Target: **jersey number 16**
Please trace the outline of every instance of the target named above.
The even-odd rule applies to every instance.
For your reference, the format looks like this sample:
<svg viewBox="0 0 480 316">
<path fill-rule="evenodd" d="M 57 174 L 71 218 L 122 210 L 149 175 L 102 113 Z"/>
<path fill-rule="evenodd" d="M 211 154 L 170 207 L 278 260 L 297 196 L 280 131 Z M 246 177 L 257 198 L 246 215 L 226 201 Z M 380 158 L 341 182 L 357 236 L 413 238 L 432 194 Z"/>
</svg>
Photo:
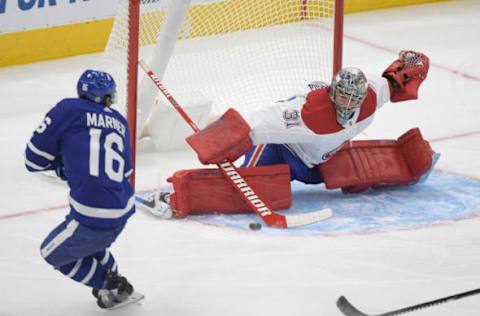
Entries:
<svg viewBox="0 0 480 316">
<path fill-rule="evenodd" d="M 116 132 L 111 132 L 106 135 L 103 147 L 105 154 L 105 163 L 104 170 L 109 179 L 118 182 L 122 182 L 124 178 L 124 172 L 125 162 L 123 157 L 117 152 L 113 148 L 114 143 L 120 152 L 123 152 L 124 148 L 124 143 L 122 138 Z M 102 129 L 90 128 L 89 132 L 90 138 L 89 168 L 90 175 L 98 177 L 99 175 L 101 143 L 100 141 Z M 114 162 L 117 162 L 118 169 L 114 171 Z"/>
</svg>

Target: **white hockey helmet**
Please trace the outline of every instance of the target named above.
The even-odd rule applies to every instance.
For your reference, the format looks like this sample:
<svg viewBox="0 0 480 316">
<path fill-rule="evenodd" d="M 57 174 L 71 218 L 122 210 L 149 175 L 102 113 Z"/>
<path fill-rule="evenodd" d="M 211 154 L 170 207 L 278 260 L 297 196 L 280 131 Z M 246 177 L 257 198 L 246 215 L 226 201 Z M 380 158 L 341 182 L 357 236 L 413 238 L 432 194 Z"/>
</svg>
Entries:
<svg viewBox="0 0 480 316">
<path fill-rule="evenodd" d="M 360 69 L 352 67 L 348 67 L 339 71 L 333 78 L 330 88 L 329 95 L 335 107 L 337 122 L 343 126 L 349 126 L 353 124 L 358 116 L 361 106 L 367 95 L 368 87 L 367 79 L 364 74 Z"/>
</svg>

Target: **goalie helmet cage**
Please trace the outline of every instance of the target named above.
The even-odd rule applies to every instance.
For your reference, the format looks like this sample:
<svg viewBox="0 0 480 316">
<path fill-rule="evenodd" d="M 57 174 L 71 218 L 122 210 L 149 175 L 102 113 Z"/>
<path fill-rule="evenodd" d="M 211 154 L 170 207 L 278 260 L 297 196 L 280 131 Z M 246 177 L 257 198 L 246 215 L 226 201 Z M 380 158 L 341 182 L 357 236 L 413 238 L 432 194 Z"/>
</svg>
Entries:
<svg viewBox="0 0 480 316">
<path fill-rule="evenodd" d="M 342 67 L 342 55 L 344 0 L 120 0 L 110 37 L 100 67 L 112 73 L 117 82 L 120 110 L 127 114 L 131 137 L 134 166 L 136 142 L 145 126 L 153 105 L 161 101 L 157 89 L 146 76 L 141 77 L 138 72 L 138 59 L 144 59 L 180 103 L 187 103 L 199 96 L 212 100 L 212 112 L 219 114 L 229 107 L 233 107 L 242 113 L 290 96 L 294 93 L 303 90 L 307 83 L 318 80 L 329 82 L 334 74 Z"/>
</svg>

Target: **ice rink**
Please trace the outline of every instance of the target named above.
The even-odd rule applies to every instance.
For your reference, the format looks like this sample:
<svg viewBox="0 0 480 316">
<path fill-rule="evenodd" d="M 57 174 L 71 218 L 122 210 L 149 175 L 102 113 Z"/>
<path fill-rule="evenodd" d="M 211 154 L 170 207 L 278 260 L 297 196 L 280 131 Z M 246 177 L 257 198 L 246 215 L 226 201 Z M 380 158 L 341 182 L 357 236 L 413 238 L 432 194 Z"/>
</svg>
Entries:
<svg viewBox="0 0 480 316">
<path fill-rule="evenodd" d="M 341 193 L 326 194 L 323 186 L 305 188 L 296 184 L 294 198 L 298 210 L 307 212 L 312 205 L 333 207 L 334 217 L 311 229 L 295 229 L 280 233 L 269 228 L 254 232 L 246 229 L 247 223 L 256 217 L 210 217 L 182 220 L 162 221 L 140 211 L 131 219 L 126 229 L 112 248 L 121 271 L 146 298 L 139 304 L 108 313 L 112 315 L 270 316 L 340 316 L 334 301 L 343 294 L 366 313 L 376 314 L 480 287 L 480 32 L 480 1 L 466 0 L 414 6 L 348 15 L 345 19 L 344 65 L 359 66 L 367 73 L 381 73 L 401 49 L 412 49 L 424 52 L 430 57 L 431 66 L 429 76 L 422 86 L 419 101 L 384 105 L 361 139 L 396 138 L 412 127 L 420 127 L 425 138 L 431 141 L 432 148 L 442 155 L 429 181 L 417 187 L 353 197 L 341 197 Z M 67 212 L 68 187 L 56 179 L 29 173 L 25 170 L 23 155 L 26 143 L 48 109 L 62 98 L 75 96 L 76 80 L 82 71 L 96 64 L 99 56 L 95 54 L 46 62 L 0 69 L 0 146 L 2 150 L 0 216 L 0 315 L 106 315 L 97 306 L 88 288 L 67 279 L 44 262 L 39 253 L 39 245 L 48 233 L 62 221 Z M 199 166 L 192 151 L 159 154 L 146 148 L 139 153 L 137 160 L 137 191 L 141 193 L 156 188 L 175 170 Z M 480 295 L 415 312 L 411 315 L 471 316 L 480 314 Z M 304 197 L 312 203 L 302 203 Z"/>
</svg>

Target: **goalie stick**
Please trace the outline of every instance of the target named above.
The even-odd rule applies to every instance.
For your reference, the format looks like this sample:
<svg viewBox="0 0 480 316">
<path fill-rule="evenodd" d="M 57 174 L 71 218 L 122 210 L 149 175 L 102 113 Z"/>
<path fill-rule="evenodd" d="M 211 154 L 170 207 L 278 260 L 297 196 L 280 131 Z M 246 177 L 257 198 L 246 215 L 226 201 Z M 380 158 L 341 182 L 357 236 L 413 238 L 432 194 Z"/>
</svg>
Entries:
<svg viewBox="0 0 480 316">
<path fill-rule="evenodd" d="M 437 305 L 464 298 L 470 296 L 475 295 L 480 293 L 480 288 L 464 292 L 441 298 L 435 300 L 429 301 L 415 305 L 410 306 L 396 310 L 379 314 L 372 315 L 370 314 L 366 314 L 360 311 L 354 306 L 343 296 L 339 297 L 336 304 L 342 313 L 348 316 L 389 316 L 398 315 Z"/>
<path fill-rule="evenodd" d="M 325 219 L 325 215 L 331 214 L 331 210 L 328 208 L 318 211 L 294 215 L 283 215 L 273 212 L 260 198 L 242 177 L 231 161 L 223 161 L 217 165 L 225 177 L 232 185 L 254 212 L 261 217 L 265 224 L 271 227 L 278 228 L 286 228 L 311 224 Z M 140 66 L 170 103 L 195 132 L 201 131 L 191 119 L 175 99 L 164 86 L 159 79 L 142 59 L 138 62 Z"/>
</svg>

